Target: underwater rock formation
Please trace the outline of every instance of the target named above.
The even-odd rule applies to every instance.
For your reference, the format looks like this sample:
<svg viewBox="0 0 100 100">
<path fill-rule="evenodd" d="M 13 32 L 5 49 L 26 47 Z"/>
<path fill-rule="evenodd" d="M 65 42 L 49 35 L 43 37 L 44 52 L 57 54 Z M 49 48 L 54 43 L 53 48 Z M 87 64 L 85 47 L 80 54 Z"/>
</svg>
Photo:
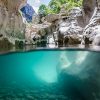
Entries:
<svg viewBox="0 0 100 100">
<path fill-rule="evenodd" d="M 69 94 L 73 94 L 74 95 L 73 100 L 99 100 L 100 98 L 100 79 L 99 81 L 100 73 L 97 71 L 100 70 L 99 64 L 100 56 L 99 57 L 99 52 L 85 52 L 81 51 L 76 54 L 76 56 L 77 56 L 75 60 L 71 62 L 70 61 L 69 59 L 73 59 L 74 58 L 70 56 L 66 53 L 60 55 L 62 55 L 60 61 L 61 59 L 59 66 L 57 66 L 59 75 L 58 76 L 59 81 L 62 85 L 61 88 L 63 92 L 64 90 L 65 95 L 69 93 Z M 90 58 L 92 59 L 89 59 Z"/>
<path fill-rule="evenodd" d="M 0 0 L 0 37 L 1 35 L 0 40 L 2 40 L 2 38 L 7 38 L 9 41 L 10 42 L 13 44 L 15 44 L 15 40 L 23 40 L 25 38 L 24 34 L 25 28 L 25 24 L 23 24 L 23 20 L 21 15 L 19 11 L 22 6 L 23 8 L 24 4 L 25 6 L 26 0 L 21 1 L 23 0 Z"/>
</svg>

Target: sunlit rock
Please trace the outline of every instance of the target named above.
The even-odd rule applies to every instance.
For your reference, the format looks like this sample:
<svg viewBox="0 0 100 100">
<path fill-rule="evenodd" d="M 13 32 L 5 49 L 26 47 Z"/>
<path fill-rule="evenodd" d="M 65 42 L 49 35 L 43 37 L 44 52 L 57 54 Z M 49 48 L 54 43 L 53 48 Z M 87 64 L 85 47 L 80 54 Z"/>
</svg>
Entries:
<svg viewBox="0 0 100 100">
<path fill-rule="evenodd" d="M 37 42 L 35 41 L 40 41 L 43 39 L 41 38 L 47 35 L 47 34 L 51 34 L 51 23 L 45 22 L 41 24 L 33 24 L 33 23 L 31 24 L 27 24 L 25 33 L 25 37 L 26 41 L 30 44 L 33 43 L 33 44 Z M 47 41 L 46 38 L 45 40 Z"/>
<path fill-rule="evenodd" d="M 77 19 L 78 19 L 79 16 L 81 16 L 82 10 L 79 8 L 75 8 L 73 9 L 69 12 L 69 16 L 67 16 L 61 19 L 58 23 L 58 39 L 59 43 L 64 42 L 60 45 L 65 44 L 63 45 L 70 44 L 80 44 L 81 42 L 81 37 L 79 36 L 81 36 L 83 31 L 83 27 L 79 24 Z M 62 40 L 61 38 L 62 36 Z"/>
<path fill-rule="evenodd" d="M 94 39 L 92 44 L 95 46 L 100 46 L 100 33 L 96 35 Z M 99 32 L 100 32 L 100 31 L 99 30 Z"/>
</svg>

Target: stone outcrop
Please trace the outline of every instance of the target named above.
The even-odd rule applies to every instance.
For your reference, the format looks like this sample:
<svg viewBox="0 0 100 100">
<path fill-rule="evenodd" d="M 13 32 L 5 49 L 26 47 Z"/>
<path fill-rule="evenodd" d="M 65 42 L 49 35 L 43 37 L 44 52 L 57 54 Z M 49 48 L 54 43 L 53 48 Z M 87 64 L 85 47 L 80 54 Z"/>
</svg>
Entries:
<svg viewBox="0 0 100 100">
<path fill-rule="evenodd" d="M 27 23 L 25 36 L 26 44 L 36 44 L 37 42 L 43 40 L 41 39 L 46 40 L 47 38 L 46 39 L 47 35 L 47 34 L 51 34 L 51 30 L 52 32 L 51 27 L 51 23 L 45 22 L 41 24 L 36 23 L 38 24 L 34 23 L 36 24 L 28 24 Z"/>
<path fill-rule="evenodd" d="M 99 42 L 100 44 L 99 34 L 100 36 L 100 9 L 99 5 L 100 1 L 98 0 L 93 10 L 94 11 L 91 17 L 90 16 L 89 24 L 87 24 L 84 30 L 83 35 L 83 39 L 82 43 L 85 44 L 87 44 L 86 38 L 90 43 L 91 41 L 93 45 L 100 45 Z M 97 0 L 93 0 L 95 1 Z"/>
<path fill-rule="evenodd" d="M 40 41 L 40 38 L 43 37 L 43 39 L 47 39 L 48 34 L 49 35 L 53 35 L 55 32 L 57 36 L 58 36 L 55 42 L 58 42 L 58 45 L 64 46 L 78 44 L 88 44 L 99 45 L 100 43 L 99 39 L 100 35 L 99 36 L 100 30 L 100 1 L 98 0 L 83 0 L 83 6 L 82 8 L 76 7 L 69 11 L 69 12 L 65 10 L 65 5 L 63 5 L 59 14 L 50 14 L 44 17 L 38 16 L 40 15 L 33 16 L 32 23 L 26 23 L 28 22 L 23 23 L 22 13 L 20 13 L 20 9 L 26 6 L 26 0 L 18 0 L 14 1 L 8 0 L 0 0 L 0 40 L 4 39 L 2 38 L 7 38 L 7 39 L 10 43 L 15 44 L 16 42 L 14 41 L 22 41 L 26 40 L 26 44 L 33 44 L 36 40 Z M 33 8 L 27 15 L 30 13 L 32 16 L 33 15 Z M 28 17 L 30 18 L 30 14 Z M 32 17 L 31 15 L 31 19 Z"/>
<path fill-rule="evenodd" d="M 79 44 L 88 44 L 99 45 L 100 42 L 99 39 L 100 28 L 99 30 L 100 24 L 100 9 L 99 5 L 100 1 L 98 0 L 83 0 L 83 4 L 82 8 L 76 7 L 69 11 L 66 11 L 65 6 L 66 5 L 62 5 L 62 6 L 61 10 L 59 14 L 50 14 L 44 17 L 40 18 L 39 15 L 37 18 L 37 16 L 33 18 L 33 22 L 34 24 L 32 25 L 33 29 L 35 28 L 35 32 L 36 34 L 40 35 L 41 32 L 45 37 L 45 31 L 48 34 L 52 34 L 56 33 L 58 37 L 56 40 L 57 41 L 59 46 L 63 46 Z M 26 33 L 26 36 L 29 37 L 27 40 L 32 39 L 34 35 L 33 36 Z M 47 26 L 45 29 L 44 25 L 45 27 L 44 23 L 47 24 Z M 40 24 L 39 25 L 39 20 L 42 23 Z M 48 24 L 48 23 L 52 24 L 48 26 Z M 35 19 L 36 21 L 36 23 L 34 23 Z M 29 31 L 31 29 L 30 27 Z M 39 27 L 42 26 L 41 28 Z M 38 37 L 37 35 L 36 37 Z M 32 33 L 33 34 L 34 32 Z"/>
<path fill-rule="evenodd" d="M 97 2 L 96 4 L 96 0 L 90 0 L 86 1 L 88 0 L 83 0 L 83 16 L 85 24 L 86 26 L 88 24 L 90 19 L 92 16 L 94 12 L 94 10 L 96 6 Z"/>
<path fill-rule="evenodd" d="M 62 16 L 62 11 L 60 12 L 61 18 L 59 19 L 57 28 L 58 34 L 58 44 L 61 45 L 65 46 L 69 44 L 71 45 L 74 44 L 80 44 L 81 43 L 81 39 L 84 25 L 83 24 L 85 23 L 82 22 L 84 20 L 81 20 L 81 22 L 80 23 L 79 17 L 82 16 L 82 9 L 81 9 L 78 7 L 77 7 L 73 9 L 68 13 L 67 17 L 66 15 L 66 11 L 64 15 L 64 11 Z"/>
<path fill-rule="evenodd" d="M 13 44 L 15 44 L 15 40 L 23 40 L 25 38 L 24 33 L 25 28 L 25 24 L 23 24 L 23 20 L 19 10 L 20 10 L 21 7 L 24 6 L 25 2 L 26 4 L 26 0 L 21 1 L 23 0 L 0 0 L 0 37 L 1 35 L 0 39 L 2 40 L 2 38 L 7 38 L 9 41 L 10 42 Z"/>
<path fill-rule="evenodd" d="M 58 36 L 58 44 L 63 46 L 75 44 L 91 44 L 95 45 L 93 44 L 99 45 L 100 41 L 98 38 L 99 38 L 100 28 L 100 9 L 99 4 L 100 6 L 100 1 L 98 0 L 83 0 L 83 5 L 82 9 L 78 7 L 74 8 L 69 12 L 66 12 L 66 9 L 65 11 L 63 6 L 59 15 L 60 17 L 57 19 L 56 24 Z"/>
</svg>

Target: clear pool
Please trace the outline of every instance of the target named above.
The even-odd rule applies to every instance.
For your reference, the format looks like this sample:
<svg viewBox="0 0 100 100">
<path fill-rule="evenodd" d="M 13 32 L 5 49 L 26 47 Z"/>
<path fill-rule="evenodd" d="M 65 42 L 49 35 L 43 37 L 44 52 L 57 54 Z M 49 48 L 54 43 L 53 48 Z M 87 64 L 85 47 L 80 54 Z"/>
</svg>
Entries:
<svg viewBox="0 0 100 100">
<path fill-rule="evenodd" d="M 100 71 L 100 53 L 98 52 L 87 51 L 75 50 L 35 50 L 35 51 L 19 53 L 12 53 L 1 55 L 0 56 L 0 100 L 100 100 Z"/>
</svg>

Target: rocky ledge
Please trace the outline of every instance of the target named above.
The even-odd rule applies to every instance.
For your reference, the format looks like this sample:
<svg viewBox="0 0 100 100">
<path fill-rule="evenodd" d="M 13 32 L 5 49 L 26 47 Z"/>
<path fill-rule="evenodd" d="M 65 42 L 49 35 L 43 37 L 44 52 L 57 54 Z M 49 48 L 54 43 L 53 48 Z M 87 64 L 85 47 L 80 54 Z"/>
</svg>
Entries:
<svg viewBox="0 0 100 100">
<path fill-rule="evenodd" d="M 98 0 L 87 0 L 83 0 L 83 5 L 81 8 L 77 7 L 74 8 L 68 12 L 65 9 L 63 4 L 60 13 L 56 14 L 50 14 L 44 17 L 42 17 L 38 15 L 33 16 L 32 22 L 30 23 L 28 23 L 26 19 L 26 21 L 23 21 L 22 12 L 21 14 L 20 10 L 26 3 L 27 5 L 26 0 L 22 1 L 23 0 L 17 0 L 13 2 L 13 0 L 0 0 L 0 42 L 1 40 L 0 46 L 1 48 L 4 43 L 3 39 L 4 40 L 5 39 L 9 42 L 5 45 L 11 44 L 12 46 L 17 44 L 19 45 L 24 43 L 21 42 L 24 42 L 26 44 L 43 44 L 45 45 L 51 41 L 53 43 L 54 43 L 59 46 L 63 46 L 79 44 L 87 45 L 89 44 L 96 45 L 100 45 L 100 33 L 99 35 L 100 29 L 100 1 Z M 52 36 L 52 41 L 50 40 Z"/>
</svg>

